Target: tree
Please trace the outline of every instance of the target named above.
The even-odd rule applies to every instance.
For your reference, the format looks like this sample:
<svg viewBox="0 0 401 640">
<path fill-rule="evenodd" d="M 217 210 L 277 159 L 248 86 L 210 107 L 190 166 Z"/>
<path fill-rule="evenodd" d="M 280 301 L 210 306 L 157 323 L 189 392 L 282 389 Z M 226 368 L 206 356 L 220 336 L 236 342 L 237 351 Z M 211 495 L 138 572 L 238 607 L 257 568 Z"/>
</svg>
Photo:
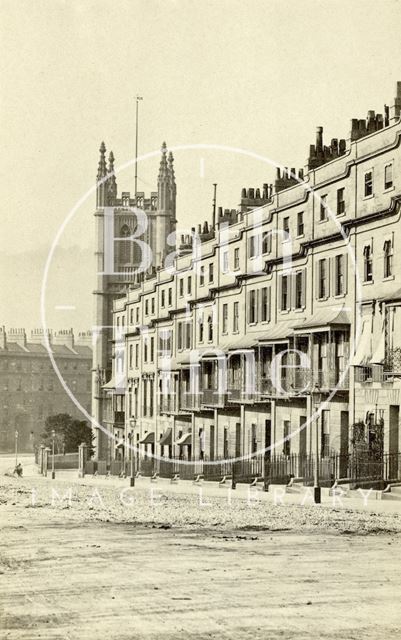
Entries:
<svg viewBox="0 0 401 640">
<path fill-rule="evenodd" d="M 46 417 L 45 426 L 45 430 L 42 435 L 43 441 L 46 446 L 52 446 L 53 434 L 53 430 L 55 433 L 55 448 L 57 453 L 68 453 L 77 452 L 79 445 L 83 442 L 87 443 L 89 456 L 93 454 L 93 441 L 94 437 L 91 429 L 87 422 L 72 418 L 69 414 L 62 413 Z"/>
<path fill-rule="evenodd" d="M 82 421 L 75 419 L 73 419 L 70 424 L 66 425 L 65 434 L 65 447 L 66 452 L 76 452 L 80 444 L 84 442 L 88 447 L 88 455 L 90 456 L 94 454 L 93 443 L 94 436 L 91 428 L 86 421 Z"/>
<path fill-rule="evenodd" d="M 47 446 L 51 447 L 53 438 L 51 433 L 55 431 L 55 447 L 56 453 L 63 453 L 65 450 L 65 430 L 72 420 L 72 418 L 69 414 L 63 413 L 58 414 L 47 417 L 45 423 L 45 429 L 42 435 L 43 443 Z"/>
</svg>

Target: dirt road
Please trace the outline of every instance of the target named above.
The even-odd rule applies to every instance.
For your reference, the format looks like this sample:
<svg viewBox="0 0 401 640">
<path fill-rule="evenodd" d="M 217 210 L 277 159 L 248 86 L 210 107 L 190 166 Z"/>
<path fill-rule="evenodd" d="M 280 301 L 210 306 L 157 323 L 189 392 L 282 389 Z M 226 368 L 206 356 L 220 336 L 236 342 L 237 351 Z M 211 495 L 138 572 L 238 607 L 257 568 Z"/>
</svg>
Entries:
<svg viewBox="0 0 401 640">
<path fill-rule="evenodd" d="M 333 638 L 374 640 L 399 637 L 401 618 L 399 607 L 401 581 L 399 567 L 400 540 L 398 536 L 353 536 L 254 532 L 250 533 L 164 530 L 113 524 L 31 525 L 27 516 L 24 522 L 3 526 L 2 537 L 7 536 L 7 546 L 2 548 L 1 600 L 2 638 L 17 639 L 51 638 L 56 639 L 173 639 L 234 638 L 259 640 Z"/>
<path fill-rule="evenodd" d="M 75 484 L 72 506 L 65 500 L 52 507 L 44 496 L 32 506 L 31 491 L 35 485 L 40 499 L 50 485 L 64 492 L 69 483 L 32 477 L 21 480 L 0 477 L 0 637 L 9 640 L 55 639 L 60 640 L 157 640 L 192 640 L 199 639 L 272 640 L 309 639 L 373 640 L 399 638 L 401 629 L 400 598 L 401 593 L 399 516 L 325 509 L 317 511 L 292 505 L 277 507 L 267 502 L 258 509 L 247 510 L 239 499 L 227 516 L 223 513 L 224 497 L 209 497 L 212 506 L 206 510 L 197 508 L 193 497 L 168 493 L 158 509 L 151 507 L 145 499 L 147 488 L 136 488 L 137 508 L 132 512 L 115 504 L 115 488 L 102 487 L 106 507 L 89 508 L 86 499 L 93 485 Z M 254 523 L 248 530 L 229 523 L 243 523 L 247 520 Z M 255 523 L 265 521 L 263 530 Z M 331 518 L 335 525 L 328 527 Z"/>
</svg>

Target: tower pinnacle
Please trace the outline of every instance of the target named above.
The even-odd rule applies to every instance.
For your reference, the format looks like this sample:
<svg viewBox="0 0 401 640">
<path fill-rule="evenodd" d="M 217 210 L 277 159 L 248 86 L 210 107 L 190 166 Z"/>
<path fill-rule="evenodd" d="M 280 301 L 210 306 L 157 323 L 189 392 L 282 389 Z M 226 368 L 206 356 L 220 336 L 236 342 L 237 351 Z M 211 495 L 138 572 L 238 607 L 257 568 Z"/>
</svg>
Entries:
<svg viewBox="0 0 401 640">
<path fill-rule="evenodd" d="M 115 161 L 114 155 L 112 151 L 110 151 L 109 158 L 109 163 L 107 171 L 108 176 L 107 185 L 107 197 L 108 205 L 112 205 L 117 196 L 117 186 L 116 179 L 114 171 L 114 159 Z"/>
<path fill-rule="evenodd" d="M 97 179 L 100 180 L 104 177 L 105 177 L 107 172 L 106 165 L 105 155 L 106 151 L 105 143 L 102 141 L 99 149 L 100 155 L 100 157 L 98 167 Z"/>
<path fill-rule="evenodd" d="M 168 180 L 169 175 L 166 154 L 167 156 L 167 149 L 166 144 L 167 143 L 163 142 L 161 149 L 162 154 L 160 163 L 159 174 L 158 178 L 159 182 Z"/>
</svg>

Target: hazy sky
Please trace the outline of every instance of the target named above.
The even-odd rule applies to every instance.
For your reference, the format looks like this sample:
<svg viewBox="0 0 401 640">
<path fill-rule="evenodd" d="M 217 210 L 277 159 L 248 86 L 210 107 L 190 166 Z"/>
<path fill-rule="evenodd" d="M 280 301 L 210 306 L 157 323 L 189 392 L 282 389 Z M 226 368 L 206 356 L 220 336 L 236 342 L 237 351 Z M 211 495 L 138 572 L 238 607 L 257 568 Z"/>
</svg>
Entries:
<svg viewBox="0 0 401 640">
<path fill-rule="evenodd" d="M 284 0 L 118 0 L 111 2 L 104 0 L 0 0 L 1 66 L 1 164 L 2 204 L 0 324 L 31 327 L 39 325 L 38 301 L 42 264 L 56 231 L 72 207 L 95 182 L 99 143 L 104 138 L 108 150 L 113 148 L 117 166 L 134 158 L 134 97 L 138 92 L 144 99 L 140 106 L 140 153 L 155 151 L 165 139 L 168 145 L 218 144 L 250 150 L 285 165 L 303 167 L 317 125 L 324 125 L 325 137 L 348 137 L 350 117 L 365 117 L 368 108 L 382 112 L 384 102 L 392 103 L 396 80 L 401 79 L 400 3 L 396 1 Z M 195 151 L 176 152 L 179 223 L 184 227 L 211 216 L 212 182 L 218 182 L 218 205 L 229 207 L 238 205 L 241 186 L 258 186 L 275 178 L 272 167 L 231 153 Z M 90 324 L 92 278 L 89 256 L 92 251 L 94 197 L 80 209 L 61 240 L 64 250 L 56 275 L 49 311 L 50 325 L 84 327 Z M 72 303 L 71 264 L 77 272 L 77 255 L 83 258 L 77 313 L 63 316 L 54 311 L 54 304 Z M 148 191 L 155 188 L 158 164 L 155 158 L 139 166 L 139 186 Z M 119 190 L 133 190 L 133 166 L 118 177 Z"/>
</svg>

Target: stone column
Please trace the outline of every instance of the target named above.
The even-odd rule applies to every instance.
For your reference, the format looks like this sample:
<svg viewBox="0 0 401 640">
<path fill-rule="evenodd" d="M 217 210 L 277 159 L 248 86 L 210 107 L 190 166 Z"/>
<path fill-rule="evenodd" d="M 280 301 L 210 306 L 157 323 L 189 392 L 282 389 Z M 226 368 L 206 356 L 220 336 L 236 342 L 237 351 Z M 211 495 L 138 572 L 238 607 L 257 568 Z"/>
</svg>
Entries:
<svg viewBox="0 0 401 640">
<path fill-rule="evenodd" d="M 49 458 L 51 451 L 50 447 L 45 447 L 43 451 L 43 474 L 46 478 L 47 477 L 48 465 Z"/>
<path fill-rule="evenodd" d="M 87 458 L 87 448 L 88 450 L 87 444 L 83 442 L 79 445 L 78 452 L 78 477 L 82 478 L 85 477 L 85 466 Z"/>
<path fill-rule="evenodd" d="M 39 467 L 38 471 L 42 476 L 44 472 L 44 455 L 45 445 L 43 444 L 41 444 L 39 450 L 39 463 L 38 465 Z"/>
</svg>

